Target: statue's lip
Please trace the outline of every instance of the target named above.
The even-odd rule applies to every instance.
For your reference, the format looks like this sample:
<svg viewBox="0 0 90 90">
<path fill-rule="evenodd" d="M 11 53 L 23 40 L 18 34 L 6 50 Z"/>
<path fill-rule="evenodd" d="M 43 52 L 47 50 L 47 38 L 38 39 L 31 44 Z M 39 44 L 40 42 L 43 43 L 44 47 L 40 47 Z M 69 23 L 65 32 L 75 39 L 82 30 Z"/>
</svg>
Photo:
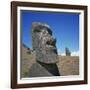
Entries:
<svg viewBox="0 0 90 90">
<path fill-rule="evenodd" d="M 54 46 L 50 45 L 46 45 L 46 46 L 50 51 L 50 49 L 56 53 L 57 55 L 57 48 Z"/>
<path fill-rule="evenodd" d="M 46 47 L 54 49 L 56 49 L 56 46 L 50 45 L 46 45 Z"/>
</svg>

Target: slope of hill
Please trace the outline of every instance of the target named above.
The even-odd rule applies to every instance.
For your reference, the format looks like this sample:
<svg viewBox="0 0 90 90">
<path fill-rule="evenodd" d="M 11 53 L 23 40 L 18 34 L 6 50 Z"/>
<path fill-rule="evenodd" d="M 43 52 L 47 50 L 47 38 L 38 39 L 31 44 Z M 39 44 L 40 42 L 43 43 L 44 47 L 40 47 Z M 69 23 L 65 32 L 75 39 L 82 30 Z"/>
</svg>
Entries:
<svg viewBox="0 0 90 90">
<path fill-rule="evenodd" d="M 59 56 L 59 61 L 58 66 L 60 74 L 65 76 L 66 75 L 79 75 L 79 56 Z"/>
<path fill-rule="evenodd" d="M 31 51 L 27 46 L 23 45 L 22 44 L 21 51 L 21 77 L 27 77 L 28 75 L 28 71 L 31 66 L 35 61 L 35 55 L 33 51 L 32 53 L 32 49 Z"/>
<path fill-rule="evenodd" d="M 61 75 L 63 76 L 68 75 L 79 75 L 79 57 L 77 56 L 59 56 L 59 62 L 57 63 L 60 74 Z M 28 77 L 29 70 L 32 64 L 35 63 L 35 52 L 31 50 L 27 47 L 24 45 L 22 45 L 22 49 L 21 52 L 22 50 L 21 55 L 21 77 Z"/>
</svg>

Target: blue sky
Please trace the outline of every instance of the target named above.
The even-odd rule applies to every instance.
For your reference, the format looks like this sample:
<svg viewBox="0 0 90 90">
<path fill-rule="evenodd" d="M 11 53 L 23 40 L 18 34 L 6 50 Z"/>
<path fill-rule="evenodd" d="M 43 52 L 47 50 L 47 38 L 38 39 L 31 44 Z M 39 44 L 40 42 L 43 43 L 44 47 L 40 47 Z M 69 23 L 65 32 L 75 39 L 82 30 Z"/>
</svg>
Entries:
<svg viewBox="0 0 90 90">
<path fill-rule="evenodd" d="M 32 22 L 40 22 L 48 24 L 51 28 L 52 32 L 53 30 L 53 35 L 56 39 L 57 40 L 56 45 L 59 53 L 63 53 L 65 52 L 65 48 L 67 47 L 69 48 L 71 52 L 77 52 L 79 49 L 79 14 L 71 13 L 60 13 L 50 12 L 52 13 L 48 12 L 44 12 L 28 11 L 21 11 L 21 29 L 22 35 L 21 33 L 22 37 L 21 36 L 22 40 L 22 44 L 23 43 L 30 48 L 32 48 L 31 32 L 31 28 Z"/>
</svg>

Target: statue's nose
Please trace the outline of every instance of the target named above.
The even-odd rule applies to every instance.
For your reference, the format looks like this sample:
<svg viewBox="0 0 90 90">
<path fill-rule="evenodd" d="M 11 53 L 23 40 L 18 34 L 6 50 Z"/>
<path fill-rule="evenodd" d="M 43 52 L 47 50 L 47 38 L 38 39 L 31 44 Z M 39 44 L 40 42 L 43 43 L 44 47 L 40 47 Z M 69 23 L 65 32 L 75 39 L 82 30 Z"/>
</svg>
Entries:
<svg viewBox="0 0 90 90">
<path fill-rule="evenodd" d="M 49 45 L 53 45 L 54 47 L 56 43 L 56 39 L 52 37 L 53 38 L 49 38 L 51 39 L 47 41 L 48 46 Z"/>
<path fill-rule="evenodd" d="M 51 38 L 50 42 L 51 40 L 51 42 L 56 44 L 56 38 L 52 37 Z"/>
<path fill-rule="evenodd" d="M 56 44 L 56 39 L 54 38 L 52 38 L 51 43 L 54 47 Z"/>
</svg>

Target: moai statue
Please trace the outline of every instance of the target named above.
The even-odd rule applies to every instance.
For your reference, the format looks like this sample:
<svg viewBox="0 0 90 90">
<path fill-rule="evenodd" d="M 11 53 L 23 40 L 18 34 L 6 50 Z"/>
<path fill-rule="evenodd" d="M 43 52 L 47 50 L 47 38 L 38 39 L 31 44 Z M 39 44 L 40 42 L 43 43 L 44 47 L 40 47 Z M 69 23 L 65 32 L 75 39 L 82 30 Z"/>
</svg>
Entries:
<svg viewBox="0 0 90 90">
<path fill-rule="evenodd" d="M 70 51 L 68 48 L 65 48 L 66 56 L 71 56 L 71 52 Z"/>
<path fill-rule="evenodd" d="M 56 39 L 53 38 L 51 29 L 49 28 L 51 27 L 46 24 L 41 23 L 37 22 L 33 22 L 35 23 L 32 23 L 32 42 L 33 50 L 35 50 L 36 54 L 36 63 L 33 64 L 29 71 L 29 77 L 33 77 L 48 76 L 60 76 L 57 65 L 56 63 L 57 63 L 59 59 L 58 58 L 57 50 L 56 45 Z"/>
</svg>

